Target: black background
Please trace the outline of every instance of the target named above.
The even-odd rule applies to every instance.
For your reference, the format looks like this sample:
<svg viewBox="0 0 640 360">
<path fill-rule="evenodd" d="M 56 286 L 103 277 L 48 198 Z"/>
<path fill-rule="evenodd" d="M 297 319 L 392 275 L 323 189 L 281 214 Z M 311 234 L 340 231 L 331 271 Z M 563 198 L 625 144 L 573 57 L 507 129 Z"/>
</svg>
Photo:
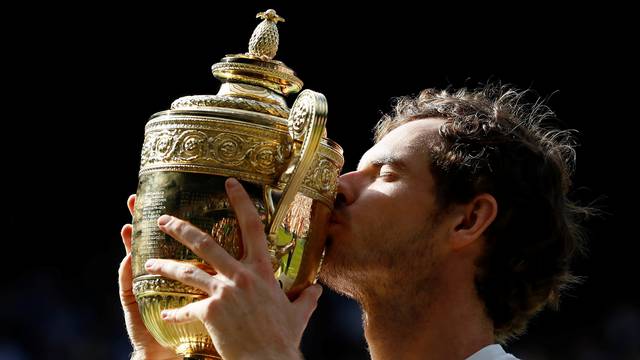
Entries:
<svg viewBox="0 0 640 360">
<path fill-rule="evenodd" d="M 337 3 L 246 3 L 229 4 L 201 3 L 147 4 L 35 5 L 6 10 L 5 37 L 5 79 L 4 126 L 5 182 L 4 284 L 0 305 L 0 359 L 31 359 L 125 358 L 129 350 L 117 294 L 117 266 L 125 253 L 118 233 L 123 224 L 131 221 L 124 202 L 135 191 L 144 126 L 150 114 L 166 109 L 179 96 L 216 93 L 219 83 L 210 75 L 210 66 L 225 55 L 245 52 L 250 34 L 259 21 L 254 14 L 272 7 L 287 21 L 280 25 L 280 49 L 276 58 L 294 70 L 308 88 L 325 93 L 329 103 L 328 135 L 344 147 L 347 171 L 354 168 L 361 154 L 371 145 L 371 128 L 390 107 L 391 97 L 415 94 L 425 87 L 472 87 L 491 81 L 536 90 L 558 114 L 561 128 L 577 128 L 579 141 L 573 199 L 600 207 L 604 214 L 586 224 L 590 236 L 589 255 L 576 262 L 576 273 L 587 280 L 564 299 L 559 312 L 545 311 L 533 320 L 528 334 L 510 344 L 509 350 L 527 359 L 640 359 L 640 314 L 637 284 L 636 184 L 634 176 L 637 125 L 636 72 L 629 10 L 609 4 L 566 8 L 538 3 L 534 5 L 472 7 L 460 4 L 442 5 L 390 2 L 377 5 Z M 356 305 L 326 290 L 303 341 L 303 350 L 307 359 L 348 359 L 367 358 Z"/>
</svg>

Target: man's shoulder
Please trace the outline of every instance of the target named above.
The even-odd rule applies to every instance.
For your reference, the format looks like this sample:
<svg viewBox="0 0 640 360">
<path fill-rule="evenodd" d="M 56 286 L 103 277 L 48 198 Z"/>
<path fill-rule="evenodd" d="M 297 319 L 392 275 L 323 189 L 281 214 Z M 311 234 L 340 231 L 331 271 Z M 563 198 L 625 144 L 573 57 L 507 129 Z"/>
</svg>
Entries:
<svg viewBox="0 0 640 360">
<path fill-rule="evenodd" d="M 514 356 L 506 352 L 501 345 L 497 344 L 494 344 L 486 346 L 466 359 L 467 360 L 519 360 Z"/>
</svg>

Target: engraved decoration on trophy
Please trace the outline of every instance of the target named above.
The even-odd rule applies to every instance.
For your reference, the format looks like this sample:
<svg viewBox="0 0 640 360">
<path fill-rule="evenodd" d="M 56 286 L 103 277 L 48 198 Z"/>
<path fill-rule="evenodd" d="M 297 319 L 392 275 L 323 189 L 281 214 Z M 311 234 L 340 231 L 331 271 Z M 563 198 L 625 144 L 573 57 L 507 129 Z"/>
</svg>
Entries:
<svg viewBox="0 0 640 360">
<path fill-rule="evenodd" d="M 228 55 L 212 66 L 212 74 L 222 83 L 216 95 L 185 96 L 174 101 L 169 110 L 152 115 L 145 128 L 145 137 L 142 147 L 136 206 L 134 210 L 132 260 L 134 291 L 144 323 L 156 340 L 186 359 L 220 359 L 204 326 L 199 322 L 180 324 L 165 323 L 160 316 L 161 310 L 180 307 L 208 296 L 204 292 L 176 281 L 147 273 L 143 264 L 150 258 L 165 258 L 194 263 L 211 274 L 215 271 L 183 245 L 159 230 L 156 219 L 164 213 L 187 220 L 210 234 L 227 251 L 236 258 L 243 257 L 243 245 L 238 233 L 238 224 L 225 192 L 224 183 L 227 177 L 235 177 L 243 183 L 265 224 L 268 246 L 276 277 L 285 293 L 292 299 L 316 280 L 323 254 L 328 222 L 337 190 L 337 180 L 344 161 L 341 147 L 326 136 L 327 102 L 322 94 L 309 90 L 301 92 L 289 110 L 284 96 L 301 91 L 303 83 L 289 67 L 275 59 L 279 43 L 277 23 L 284 21 L 273 9 L 257 14 L 262 20 L 251 36 L 248 53 Z"/>
</svg>

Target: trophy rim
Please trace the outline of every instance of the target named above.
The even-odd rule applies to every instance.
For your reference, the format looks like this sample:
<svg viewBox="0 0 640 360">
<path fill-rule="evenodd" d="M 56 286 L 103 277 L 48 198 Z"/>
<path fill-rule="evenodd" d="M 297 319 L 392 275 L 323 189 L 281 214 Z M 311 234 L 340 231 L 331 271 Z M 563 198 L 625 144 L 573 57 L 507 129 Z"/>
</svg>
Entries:
<svg viewBox="0 0 640 360">
<path fill-rule="evenodd" d="M 183 116 L 192 116 L 210 118 L 214 118 L 218 121 L 229 122 L 240 122 L 244 124 L 249 123 L 253 125 L 263 126 L 270 130 L 283 131 L 288 132 L 287 120 L 276 116 L 242 109 L 218 107 L 206 107 L 208 108 L 178 109 L 174 109 L 166 110 L 154 113 L 149 119 L 145 127 L 146 128 L 151 126 L 162 117 L 174 115 Z"/>
</svg>

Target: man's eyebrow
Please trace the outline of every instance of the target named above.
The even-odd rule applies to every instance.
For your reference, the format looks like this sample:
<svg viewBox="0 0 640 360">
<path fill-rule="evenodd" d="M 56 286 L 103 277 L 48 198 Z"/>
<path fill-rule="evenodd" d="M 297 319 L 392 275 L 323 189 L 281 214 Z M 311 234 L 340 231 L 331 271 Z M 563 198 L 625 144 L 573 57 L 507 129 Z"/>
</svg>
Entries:
<svg viewBox="0 0 640 360">
<path fill-rule="evenodd" d="M 385 156 L 379 157 L 372 158 L 374 159 L 369 160 L 362 158 L 357 167 L 359 170 L 364 166 L 371 165 L 375 166 L 390 165 L 400 170 L 406 170 L 407 166 L 405 162 L 398 157 L 393 155 L 389 155 Z"/>
</svg>

